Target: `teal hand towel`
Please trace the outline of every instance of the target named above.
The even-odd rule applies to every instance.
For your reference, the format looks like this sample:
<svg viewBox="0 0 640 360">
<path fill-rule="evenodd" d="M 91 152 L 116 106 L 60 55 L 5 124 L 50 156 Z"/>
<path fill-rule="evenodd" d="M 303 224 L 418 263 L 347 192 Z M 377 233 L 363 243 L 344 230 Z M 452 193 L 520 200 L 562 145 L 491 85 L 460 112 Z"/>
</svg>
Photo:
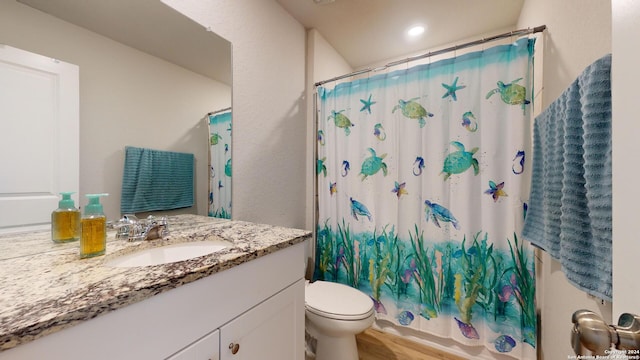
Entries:
<svg viewBox="0 0 640 360">
<path fill-rule="evenodd" d="M 151 211 L 168 210 L 193 206 L 194 200 L 194 154 L 156 150 L 126 146 L 125 151 L 124 169 L 122 185 L 121 214 Z"/>
<path fill-rule="evenodd" d="M 567 279 L 578 288 L 601 299 L 612 301 L 612 181 L 611 158 L 611 54 L 599 59 L 585 69 L 567 90 L 534 120 L 532 185 L 529 204 L 522 235 L 527 240 L 546 251 L 560 262 Z"/>
</svg>

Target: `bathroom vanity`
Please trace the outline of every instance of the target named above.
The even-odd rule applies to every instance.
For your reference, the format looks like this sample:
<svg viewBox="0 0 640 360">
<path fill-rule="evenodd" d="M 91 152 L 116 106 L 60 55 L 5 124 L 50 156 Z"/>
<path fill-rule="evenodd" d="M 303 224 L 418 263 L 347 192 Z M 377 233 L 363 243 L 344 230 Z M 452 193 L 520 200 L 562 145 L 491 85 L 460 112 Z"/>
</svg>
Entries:
<svg viewBox="0 0 640 360">
<path fill-rule="evenodd" d="M 187 215 L 169 217 L 169 236 L 158 240 L 135 242 L 115 239 L 115 231 L 109 232 L 106 256 L 80 260 L 78 256 L 78 244 L 52 244 L 48 232 L 0 237 L 0 275 L 3 284 L 0 293 L 0 359 L 117 359 L 289 359 L 304 359 L 304 287 L 305 241 L 310 238 L 310 232 L 273 226 Z M 210 254 L 182 261 L 148 266 L 120 267 L 112 266 L 113 260 L 148 248 L 203 241 L 226 240 L 230 246 Z"/>
</svg>

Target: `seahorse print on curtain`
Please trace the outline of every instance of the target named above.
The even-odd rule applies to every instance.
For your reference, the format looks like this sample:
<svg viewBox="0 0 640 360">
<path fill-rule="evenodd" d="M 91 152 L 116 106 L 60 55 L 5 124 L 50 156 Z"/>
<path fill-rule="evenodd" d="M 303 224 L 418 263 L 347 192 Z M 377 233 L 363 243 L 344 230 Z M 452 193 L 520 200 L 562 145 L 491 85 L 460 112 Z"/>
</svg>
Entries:
<svg viewBox="0 0 640 360">
<path fill-rule="evenodd" d="M 452 58 L 318 89 L 318 121 L 316 173 L 318 185 L 318 222 L 315 278 L 348 284 L 368 294 L 374 303 L 378 319 L 473 346 L 483 346 L 490 351 L 524 359 L 535 359 L 536 333 L 534 262 L 532 249 L 518 238 L 525 213 L 530 170 L 526 163 L 530 145 L 531 98 L 534 39 L 522 39 L 510 45 L 502 45 Z"/>
</svg>

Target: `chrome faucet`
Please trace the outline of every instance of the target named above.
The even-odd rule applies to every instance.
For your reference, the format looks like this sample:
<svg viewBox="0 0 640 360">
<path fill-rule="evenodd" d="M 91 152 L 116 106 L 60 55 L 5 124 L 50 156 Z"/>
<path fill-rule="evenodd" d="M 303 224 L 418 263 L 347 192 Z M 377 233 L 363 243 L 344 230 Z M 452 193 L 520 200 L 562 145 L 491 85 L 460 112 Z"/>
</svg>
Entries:
<svg viewBox="0 0 640 360">
<path fill-rule="evenodd" d="M 623 313 L 619 318 L 618 325 L 607 325 L 601 317 L 592 311 L 586 310 L 578 310 L 572 316 L 572 320 L 573 326 L 571 336 L 571 344 L 576 355 L 609 355 L 612 345 L 619 350 L 635 350 L 640 349 L 640 316 L 627 313 Z M 591 354 L 587 353 L 588 350 Z"/>
<path fill-rule="evenodd" d="M 158 219 L 151 215 L 149 215 L 146 219 L 140 220 L 134 215 L 126 214 L 112 226 L 117 229 L 116 238 L 119 239 L 125 239 L 128 241 L 152 240 L 164 237 L 168 235 L 168 222 L 166 217 L 162 217 Z"/>
</svg>

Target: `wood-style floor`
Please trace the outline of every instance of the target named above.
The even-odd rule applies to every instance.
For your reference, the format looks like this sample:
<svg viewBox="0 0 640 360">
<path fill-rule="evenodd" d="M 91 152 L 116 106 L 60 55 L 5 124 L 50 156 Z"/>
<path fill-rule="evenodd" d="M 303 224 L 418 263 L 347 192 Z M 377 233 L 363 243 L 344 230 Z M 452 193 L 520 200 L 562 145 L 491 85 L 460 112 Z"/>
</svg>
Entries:
<svg viewBox="0 0 640 360">
<path fill-rule="evenodd" d="M 364 332 L 356 336 L 356 338 L 360 360 L 466 360 L 463 358 L 448 354 L 442 351 L 390 334 L 373 329 L 369 329 Z"/>
</svg>

